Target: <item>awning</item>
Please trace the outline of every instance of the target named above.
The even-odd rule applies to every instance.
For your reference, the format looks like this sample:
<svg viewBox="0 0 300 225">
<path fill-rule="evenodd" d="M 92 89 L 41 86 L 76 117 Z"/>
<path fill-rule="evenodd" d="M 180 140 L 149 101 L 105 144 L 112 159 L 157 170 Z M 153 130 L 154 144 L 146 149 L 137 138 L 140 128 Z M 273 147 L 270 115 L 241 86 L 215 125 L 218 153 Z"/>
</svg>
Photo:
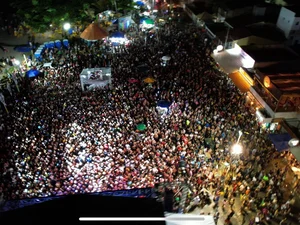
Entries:
<svg viewBox="0 0 300 225">
<path fill-rule="evenodd" d="M 282 151 L 288 150 L 290 148 L 288 144 L 288 143 L 291 139 L 291 137 L 288 133 L 285 133 L 281 134 L 269 134 L 268 136 L 270 140 L 271 140 L 275 147 L 277 151 L 281 152 Z"/>
<path fill-rule="evenodd" d="M 247 92 L 250 90 L 250 85 L 243 77 L 240 73 L 241 72 L 238 71 L 231 73 L 229 76 L 235 85 L 242 93 L 246 93 Z"/>
</svg>

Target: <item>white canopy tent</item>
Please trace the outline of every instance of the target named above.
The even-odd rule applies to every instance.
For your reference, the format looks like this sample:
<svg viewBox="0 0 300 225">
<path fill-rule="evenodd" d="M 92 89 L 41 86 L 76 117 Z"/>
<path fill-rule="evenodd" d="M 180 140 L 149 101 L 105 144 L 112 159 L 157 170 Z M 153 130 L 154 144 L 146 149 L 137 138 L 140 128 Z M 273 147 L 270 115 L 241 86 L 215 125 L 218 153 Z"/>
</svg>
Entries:
<svg viewBox="0 0 300 225">
<path fill-rule="evenodd" d="M 166 225 L 216 225 L 214 221 L 214 220 L 213 216 L 209 215 L 200 215 L 184 214 L 180 214 L 170 213 L 166 215 L 165 214 L 166 220 Z"/>
<path fill-rule="evenodd" d="M 91 90 L 95 88 L 103 88 L 108 85 L 110 85 L 112 80 L 111 75 L 111 68 L 109 67 L 102 67 L 100 68 L 87 68 L 83 69 L 80 75 L 80 80 L 81 86 L 83 91 L 87 90 Z"/>
</svg>

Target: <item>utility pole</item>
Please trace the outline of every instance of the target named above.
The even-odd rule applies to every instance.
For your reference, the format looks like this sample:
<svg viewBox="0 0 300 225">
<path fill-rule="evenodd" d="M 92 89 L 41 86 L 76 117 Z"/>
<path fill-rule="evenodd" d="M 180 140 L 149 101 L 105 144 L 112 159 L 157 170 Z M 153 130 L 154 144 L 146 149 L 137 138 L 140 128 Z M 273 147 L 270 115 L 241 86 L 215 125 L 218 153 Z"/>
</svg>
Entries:
<svg viewBox="0 0 300 225">
<path fill-rule="evenodd" d="M 224 22 L 224 23 L 227 27 L 227 33 L 225 38 L 224 49 L 225 51 L 227 47 L 228 38 L 230 29 L 233 29 L 233 27 L 225 21 Z"/>
<path fill-rule="evenodd" d="M 117 5 L 116 0 L 113 0 L 113 3 L 115 7 L 115 12 L 118 12 L 117 7 Z"/>
</svg>

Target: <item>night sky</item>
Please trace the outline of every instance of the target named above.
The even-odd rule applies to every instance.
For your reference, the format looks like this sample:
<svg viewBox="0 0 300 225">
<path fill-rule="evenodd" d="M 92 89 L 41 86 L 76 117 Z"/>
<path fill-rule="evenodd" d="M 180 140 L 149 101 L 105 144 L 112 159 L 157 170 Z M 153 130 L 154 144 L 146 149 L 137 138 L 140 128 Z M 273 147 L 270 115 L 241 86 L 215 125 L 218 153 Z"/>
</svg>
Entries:
<svg viewBox="0 0 300 225">
<path fill-rule="evenodd" d="M 10 8 L 10 1 L 2 1 L 1 3 L 0 12 L 8 13 L 9 12 L 14 12 L 14 10 L 11 6 Z"/>
</svg>

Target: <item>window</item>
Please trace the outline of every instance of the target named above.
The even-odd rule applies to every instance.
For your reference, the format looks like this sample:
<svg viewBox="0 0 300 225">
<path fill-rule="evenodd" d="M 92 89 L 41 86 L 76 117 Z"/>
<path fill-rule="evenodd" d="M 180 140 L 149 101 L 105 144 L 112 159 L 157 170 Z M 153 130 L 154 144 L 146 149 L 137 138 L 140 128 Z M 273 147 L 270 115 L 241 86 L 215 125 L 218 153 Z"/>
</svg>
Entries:
<svg viewBox="0 0 300 225">
<path fill-rule="evenodd" d="M 290 21 L 291 20 L 288 20 L 288 24 Z"/>
<path fill-rule="evenodd" d="M 296 25 L 299 25 L 299 22 L 297 22 Z"/>
<path fill-rule="evenodd" d="M 282 20 L 285 20 L 285 17 L 283 17 Z"/>
</svg>

